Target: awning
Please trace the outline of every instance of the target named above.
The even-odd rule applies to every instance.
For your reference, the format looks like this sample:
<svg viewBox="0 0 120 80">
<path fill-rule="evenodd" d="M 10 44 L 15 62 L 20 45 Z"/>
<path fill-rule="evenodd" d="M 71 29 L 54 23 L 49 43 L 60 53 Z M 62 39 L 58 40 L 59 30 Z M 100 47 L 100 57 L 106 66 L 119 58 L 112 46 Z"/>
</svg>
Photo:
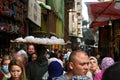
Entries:
<svg viewBox="0 0 120 80">
<path fill-rule="evenodd" d="M 86 2 L 86 4 L 88 8 L 88 13 L 91 23 L 90 27 L 101 27 L 105 25 L 107 25 L 110 20 L 115 20 L 120 19 L 120 2 Z"/>
</svg>

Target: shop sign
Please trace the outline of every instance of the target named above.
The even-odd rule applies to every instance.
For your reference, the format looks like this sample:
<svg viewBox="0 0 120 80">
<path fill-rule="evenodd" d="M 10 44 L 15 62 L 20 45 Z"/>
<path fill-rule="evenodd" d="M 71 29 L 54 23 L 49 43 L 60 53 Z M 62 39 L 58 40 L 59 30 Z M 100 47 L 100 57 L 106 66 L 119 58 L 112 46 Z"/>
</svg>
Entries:
<svg viewBox="0 0 120 80">
<path fill-rule="evenodd" d="M 41 8 L 38 3 L 34 0 L 29 0 L 28 5 L 28 19 L 29 19 L 34 23 L 39 26 L 41 26 Z"/>
</svg>

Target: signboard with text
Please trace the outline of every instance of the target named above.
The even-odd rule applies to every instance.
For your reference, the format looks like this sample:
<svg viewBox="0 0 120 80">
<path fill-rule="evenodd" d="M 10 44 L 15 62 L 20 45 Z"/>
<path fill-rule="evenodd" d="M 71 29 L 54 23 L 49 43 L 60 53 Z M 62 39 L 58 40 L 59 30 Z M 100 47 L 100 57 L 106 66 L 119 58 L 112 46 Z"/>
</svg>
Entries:
<svg viewBox="0 0 120 80">
<path fill-rule="evenodd" d="M 39 26 L 41 26 L 41 8 L 38 3 L 34 0 L 29 0 L 28 5 L 28 19 L 29 19 L 34 23 Z"/>
</svg>

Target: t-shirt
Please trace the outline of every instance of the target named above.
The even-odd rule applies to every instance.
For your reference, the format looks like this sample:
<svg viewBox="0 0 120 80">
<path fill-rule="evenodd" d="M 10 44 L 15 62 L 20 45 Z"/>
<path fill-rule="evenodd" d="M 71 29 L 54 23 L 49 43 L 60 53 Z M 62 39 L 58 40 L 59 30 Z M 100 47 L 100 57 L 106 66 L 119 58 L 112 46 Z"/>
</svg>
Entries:
<svg viewBox="0 0 120 80">
<path fill-rule="evenodd" d="M 58 77 L 53 78 L 52 80 L 67 80 L 66 74 L 65 74 L 63 75 L 62 75 Z"/>
<path fill-rule="evenodd" d="M 69 55 L 70 57 L 71 52 L 66 52 L 68 53 L 64 55 L 64 58 L 67 62 L 69 59 Z"/>
</svg>

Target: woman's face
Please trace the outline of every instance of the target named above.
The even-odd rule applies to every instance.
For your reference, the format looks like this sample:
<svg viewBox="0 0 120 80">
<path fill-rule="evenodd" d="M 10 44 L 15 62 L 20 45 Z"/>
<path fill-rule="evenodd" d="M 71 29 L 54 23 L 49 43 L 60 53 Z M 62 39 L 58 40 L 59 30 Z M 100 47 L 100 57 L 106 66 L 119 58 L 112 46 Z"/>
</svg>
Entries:
<svg viewBox="0 0 120 80">
<path fill-rule="evenodd" d="M 32 57 L 32 61 L 36 60 L 37 59 L 37 55 L 35 54 L 33 54 Z"/>
<path fill-rule="evenodd" d="M 10 74 L 11 72 L 11 77 L 14 79 L 19 79 L 22 73 L 22 71 L 21 67 L 20 67 L 17 65 L 13 65 L 12 67 L 11 65 Z"/>
<path fill-rule="evenodd" d="M 90 70 L 94 72 L 94 70 L 95 72 L 98 67 L 97 62 L 93 59 L 91 59 L 90 62 Z"/>
</svg>

